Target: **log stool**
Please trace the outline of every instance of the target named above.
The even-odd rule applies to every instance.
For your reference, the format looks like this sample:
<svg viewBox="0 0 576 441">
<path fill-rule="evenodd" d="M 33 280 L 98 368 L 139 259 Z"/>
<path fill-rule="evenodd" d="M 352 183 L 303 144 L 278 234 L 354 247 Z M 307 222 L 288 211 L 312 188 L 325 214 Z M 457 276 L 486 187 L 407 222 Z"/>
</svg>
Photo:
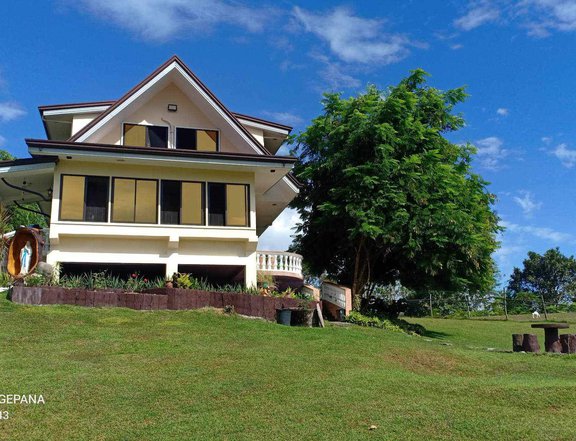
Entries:
<svg viewBox="0 0 576 441">
<path fill-rule="evenodd" d="M 535 334 L 523 334 L 523 345 L 522 347 L 525 352 L 533 352 L 537 353 L 540 352 L 540 348 L 537 337 Z"/>
<path fill-rule="evenodd" d="M 512 334 L 513 352 L 520 352 L 524 350 L 523 347 L 523 342 L 524 338 L 523 334 Z"/>
<path fill-rule="evenodd" d="M 569 328 L 569 325 L 565 323 L 545 323 L 543 324 L 534 324 L 530 326 L 533 328 L 539 328 L 544 329 L 545 333 L 545 348 L 546 352 L 557 353 L 562 353 L 562 346 L 559 339 L 558 332 L 559 329 L 564 329 Z"/>
<path fill-rule="evenodd" d="M 560 335 L 560 340 L 562 351 L 562 353 L 572 354 L 576 354 L 576 334 L 564 334 Z"/>
</svg>

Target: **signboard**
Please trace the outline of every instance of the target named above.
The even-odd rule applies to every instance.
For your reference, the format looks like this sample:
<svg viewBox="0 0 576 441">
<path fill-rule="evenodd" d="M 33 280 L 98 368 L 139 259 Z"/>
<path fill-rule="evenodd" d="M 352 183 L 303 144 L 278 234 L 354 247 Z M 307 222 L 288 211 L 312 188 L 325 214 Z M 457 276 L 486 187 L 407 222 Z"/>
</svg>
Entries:
<svg viewBox="0 0 576 441">
<path fill-rule="evenodd" d="M 344 311 L 346 315 L 351 311 L 352 307 L 351 296 L 351 292 L 350 288 L 345 287 L 334 284 L 328 282 L 324 282 L 321 287 L 321 299 L 324 301 L 329 302 L 335 305 Z"/>
</svg>

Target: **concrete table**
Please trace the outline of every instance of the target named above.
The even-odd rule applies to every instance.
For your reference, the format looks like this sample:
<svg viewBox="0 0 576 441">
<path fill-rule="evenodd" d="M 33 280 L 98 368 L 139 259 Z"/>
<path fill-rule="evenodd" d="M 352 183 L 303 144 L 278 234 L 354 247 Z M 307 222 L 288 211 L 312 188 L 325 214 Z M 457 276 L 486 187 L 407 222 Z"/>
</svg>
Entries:
<svg viewBox="0 0 576 441">
<path fill-rule="evenodd" d="M 533 328 L 539 328 L 544 329 L 545 333 L 545 352 L 562 353 L 562 347 L 559 339 L 558 330 L 563 329 L 569 328 L 569 325 L 565 323 L 547 323 L 543 324 L 534 324 L 530 326 Z"/>
</svg>

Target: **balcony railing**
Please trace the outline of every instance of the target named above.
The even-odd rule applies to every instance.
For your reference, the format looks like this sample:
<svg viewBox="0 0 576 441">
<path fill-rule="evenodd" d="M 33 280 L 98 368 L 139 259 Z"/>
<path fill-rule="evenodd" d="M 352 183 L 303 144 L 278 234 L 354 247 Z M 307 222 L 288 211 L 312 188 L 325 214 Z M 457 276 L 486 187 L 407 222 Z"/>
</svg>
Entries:
<svg viewBox="0 0 576 441">
<path fill-rule="evenodd" d="M 284 275 L 302 278 L 302 256 L 298 254 L 286 252 L 266 251 L 257 251 L 257 270 L 260 271 L 267 272 L 278 275 Z"/>
</svg>

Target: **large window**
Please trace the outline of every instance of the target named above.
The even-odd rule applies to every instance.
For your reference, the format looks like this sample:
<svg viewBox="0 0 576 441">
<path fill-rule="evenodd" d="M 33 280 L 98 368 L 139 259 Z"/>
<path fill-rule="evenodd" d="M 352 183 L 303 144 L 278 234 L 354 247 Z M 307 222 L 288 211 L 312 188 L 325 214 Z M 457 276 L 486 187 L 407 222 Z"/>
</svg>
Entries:
<svg viewBox="0 0 576 441">
<path fill-rule="evenodd" d="M 208 203 L 209 225 L 214 226 L 249 226 L 249 219 L 248 186 L 243 184 L 208 183 Z"/>
<path fill-rule="evenodd" d="M 205 184 L 198 182 L 184 182 L 167 180 L 163 180 L 161 190 L 161 224 L 170 224 L 205 225 L 205 220 L 204 209 L 205 211 L 204 193 Z"/>
<path fill-rule="evenodd" d="M 60 220 L 99 222 L 107 222 L 108 214 L 108 206 L 109 178 L 97 176 L 83 176 L 63 175 L 61 183 L 61 193 Z"/>
<path fill-rule="evenodd" d="M 113 178 L 112 215 L 112 222 L 145 223 L 157 223 L 157 188 L 158 184 L 156 180 L 121 178 Z"/>
<path fill-rule="evenodd" d="M 129 146 L 151 147 L 166 148 L 168 147 L 168 127 L 163 126 L 141 125 L 126 123 L 124 125 L 124 133 L 123 144 Z"/>
<path fill-rule="evenodd" d="M 214 130 L 208 130 L 185 128 L 176 128 L 176 140 L 175 145 L 177 149 L 182 149 L 204 151 L 218 151 L 218 131 Z"/>
</svg>

